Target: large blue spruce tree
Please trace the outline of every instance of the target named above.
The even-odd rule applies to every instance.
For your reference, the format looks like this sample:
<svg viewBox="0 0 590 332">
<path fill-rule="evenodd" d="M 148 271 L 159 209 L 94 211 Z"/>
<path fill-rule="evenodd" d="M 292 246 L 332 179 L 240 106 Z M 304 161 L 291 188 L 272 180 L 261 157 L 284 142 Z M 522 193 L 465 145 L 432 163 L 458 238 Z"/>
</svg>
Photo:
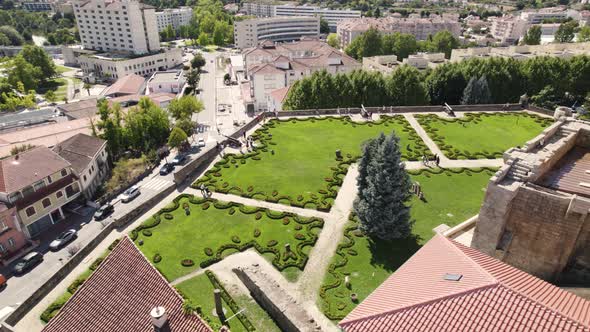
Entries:
<svg viewBox="0 0 590 332">
<path fill-rule="evenodd" d="M 378 137 L 366 142 L 363 148 L 363 154 L 359 162 L 358 195 L 354 203 L 354 210 L 360 221 L 360 229 L 370 236 L 386 240 L 404 238 L 410 236 L 412 224 L 409 208 L 406 204 L 410 197 L 411 182 L 401 158 L 399 139 L 394 133 L 386 137 L 383 133 Z"/>
</svg>

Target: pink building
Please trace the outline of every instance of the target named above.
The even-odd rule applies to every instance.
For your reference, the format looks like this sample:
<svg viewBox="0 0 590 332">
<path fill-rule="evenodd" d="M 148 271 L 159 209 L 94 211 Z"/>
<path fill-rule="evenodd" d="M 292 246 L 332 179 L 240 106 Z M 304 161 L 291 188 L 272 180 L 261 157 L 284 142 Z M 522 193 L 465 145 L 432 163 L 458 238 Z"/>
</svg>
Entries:
<svg viewBox="0 0 590 332">
<path fill-rule="evenodd" d="M 21 229 L 16 212 L 15 208 L 10 208 L 0 202 L 0 265 L 4 265 L 4 262 L 9 262 L 14 257 L 18 257 L 20 252 L 27 247 L 29 243 Z"/>
</svg>

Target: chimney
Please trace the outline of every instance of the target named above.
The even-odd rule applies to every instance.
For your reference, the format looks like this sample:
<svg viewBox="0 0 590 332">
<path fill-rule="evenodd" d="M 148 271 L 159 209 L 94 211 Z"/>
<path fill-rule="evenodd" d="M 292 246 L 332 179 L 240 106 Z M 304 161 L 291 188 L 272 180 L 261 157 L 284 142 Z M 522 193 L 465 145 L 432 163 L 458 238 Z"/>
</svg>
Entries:
<svg viewBox="0 0 590 332">
<path fill-rule="evenodd" d="M 164 307 L 156 307 L 152 309 L 150 313 L 151 317 L 151 322 L 153 326 L 154 330 L 154 332 L 171 332 L 171 330 L 168 319 L 167 314 Z"/>
</svg>

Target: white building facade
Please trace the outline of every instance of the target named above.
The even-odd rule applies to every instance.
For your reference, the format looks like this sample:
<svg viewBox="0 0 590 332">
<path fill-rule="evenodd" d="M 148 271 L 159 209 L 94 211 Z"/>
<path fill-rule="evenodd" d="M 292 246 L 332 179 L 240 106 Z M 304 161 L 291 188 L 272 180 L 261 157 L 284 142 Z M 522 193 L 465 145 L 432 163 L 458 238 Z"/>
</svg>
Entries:
<svg viewBox="0 0 590 332">
<path fill-rule="evenodd" d="M 496 39 L 502 43 L 507 44 L 511 44 L 517 41 L 525 35 L 531 25 L 528 21 L 519 17 L 509 16 L 505 16 L 503 17 L 499 17 L 491 18 L 492 24 L 490 34 Z"/>
<path fill-rule="evenodd" d="M 304 37 L 319 37 L 320 29 L 320 21 L 319 17 L 276 17 L 272 18 L 266 18 L 252 19 L 234 22 L 234 37 L 235 43 L 238 48 L 244 48 L 255 47 L 261 40 L 268 40 L 274 42 L 282 42 L 299 40 Z"/>
<path fill-rule="evenodd" d="M 119 51 L 137 54 L 145 54 L 155 52 L 160 49 L 158 31 L 156 23 L 155 8 L 133 0 L 108 1 L 102 0 L 91 0 L 89 1 L 74 1 L 73 6 L 82 44 L 85 48 L 100 51 Z"/>
<path fill-rule="evenodd" d="M 169 93 L 178 94 L 182 89 L 186 81 L 185 77 L 182 70 L 173 71 L 155 72 L 147 82 L 147 94 L 160 93 Z"/>
<path fill-rule="evenodd" d="M 171 26 L 175 29 L 179 29 L 181 26 L 185 26 L 189 24 L 193 14 L 193 11 L 191 7 L 182 7 L 178 8 L 173 8 L 165 9 L 161 11 L 155 13 L 156 17 L 158 31 L 161 32 L 169 26 Z"/>
</svg>

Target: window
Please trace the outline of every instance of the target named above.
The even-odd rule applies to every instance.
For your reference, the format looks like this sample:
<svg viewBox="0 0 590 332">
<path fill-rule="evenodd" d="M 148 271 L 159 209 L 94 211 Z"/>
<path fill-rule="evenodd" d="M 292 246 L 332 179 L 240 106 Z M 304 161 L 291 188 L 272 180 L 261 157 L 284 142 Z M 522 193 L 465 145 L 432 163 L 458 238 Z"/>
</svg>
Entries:
<svg viewBox="0 0 590 332">
<path fill-rule="evenodd" d="M 87 181 L 87 177 L 85 174 L 83 177 L 83 181 L 86 182 Z"/>
<path fill-rule="evenodd" d="M 36 212 L 34 207 L 32 206 L 28 207 L 25 211 L 25 212 L 27 216 L 28 217 L 29 217 L 33 216 Z"/>
<path fill-rule="evenodd" d="M 37 191 L 41 189 L 47 185 L 45 183 L 42 179 L 41 181 L 39 181 L 33 184 L 34 190 Z"/>
<path fill-rule="evenodd" d="M 47 177 L 47 181 L 50 185 L 52 183 L 52 179 L 51 176 L 49 176 Z"/>
<path fill-rule="evenodd" d="M 44 200 L 43 198 L 42 204 L 44 208 L 46 208 L 50 206 L 51 206 L 51 200 L 49 198 L 45 198 Z"/>
<path fill-rule="evenodd" d="M 9 246 L 13 247 L 17 244 L 16 243 L 13 238 L 9 238 L 8 241 Z"/>
<path fill-rule="evenodd" d="M 4 230 L 8 228 L 8 226 L 6 226 L 5 222 L 0 222 L 0 231 Z"/>
<path fill-rule="evenodd" d="M 63 195 L 62 191 L 57 191 L 56 194 L 56 198 L 58 198 L 58 199 L 62 197 Z"/>
<path fill-rule="evenodd" d="M 61 176 L 63 177 L 67 175 L 68 174 L 66 169 L 62 169 L 61 172 Z"/>
<path fill-rule="evenodd" d="M 7 251 L 5 247 L 0 242 L 0 253 L 3 253 Z"/>
</svg>

